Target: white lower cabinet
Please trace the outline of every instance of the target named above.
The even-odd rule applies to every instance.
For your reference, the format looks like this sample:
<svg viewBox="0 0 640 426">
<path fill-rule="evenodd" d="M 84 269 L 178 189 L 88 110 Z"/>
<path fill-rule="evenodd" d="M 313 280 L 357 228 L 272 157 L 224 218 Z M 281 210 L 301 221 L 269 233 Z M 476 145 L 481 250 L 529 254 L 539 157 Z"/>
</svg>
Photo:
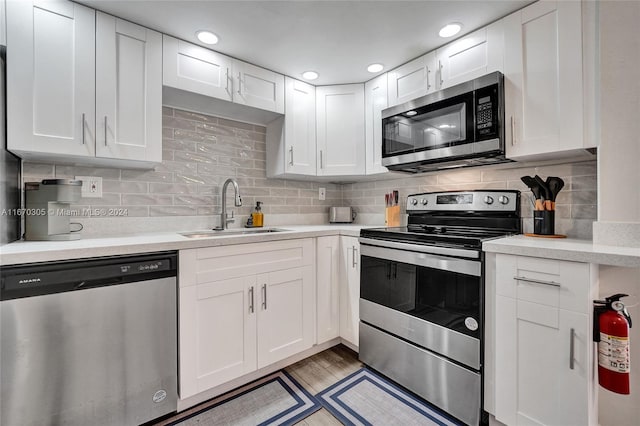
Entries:
<svg viewBox="0 0 640 426">
<path fill-rule="evenodd" d="M 179 398 L 184 399 L 281 360 L 313 346 L 315 323 L 315 280 L 313 274 L 314 247 L 312 239 L 305 239 L 186 250 L 180 251 L 179 296 Z"/>
<path fill-rule="evenodd" d="M 592 312 L 592 298 L 596 295 L 596 265 L 508 255 L 496 255 L 495 338 L 495 418 L 506 425 L 597 425 L 594 379 L 594 347 L 591 330 Z"/>
<path fill-rule="evenodd" d="M 347 342 L 351 344 L 352 349 L 357 350 L 359 343 L 359 309 L 360 287 L 360 246 L 357 237 L 340 236 L 340 272 L 342 279 L 342 284 L 340 290 L 340 336 Z"/>
</svg>

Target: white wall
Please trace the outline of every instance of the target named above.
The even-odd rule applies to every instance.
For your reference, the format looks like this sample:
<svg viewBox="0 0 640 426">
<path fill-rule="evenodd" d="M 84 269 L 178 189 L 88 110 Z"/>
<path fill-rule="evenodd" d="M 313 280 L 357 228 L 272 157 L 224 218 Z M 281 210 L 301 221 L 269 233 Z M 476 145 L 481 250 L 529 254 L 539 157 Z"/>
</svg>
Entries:
<svg viewBox="0 0 640 426">
<path fill-rule="evenodd" d="M 594 241 L 606 244 L 640 247 L 640 191 L 637 186 L 640 181 L 640 86 L 639 82 L 640 56 L 640 35 L 637 26 L 640 21 L 640 1 L 601 1 L 599 5 L 600 41 L 600 136 L 599 157 L 598 222 L 594 226 Z"/>
</svg>

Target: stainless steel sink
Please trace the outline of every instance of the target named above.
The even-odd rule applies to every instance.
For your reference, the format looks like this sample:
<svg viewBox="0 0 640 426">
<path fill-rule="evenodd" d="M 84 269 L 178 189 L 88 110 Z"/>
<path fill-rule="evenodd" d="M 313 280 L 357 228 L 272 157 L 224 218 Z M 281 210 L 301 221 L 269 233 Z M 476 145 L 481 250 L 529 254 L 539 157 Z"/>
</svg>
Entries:
<svg viewBox="0 0 640 426">
<path fill-rule="evenodd" d="M 180 233 L 178 234 L 185 237 L 190 238 L 209 238 L 216 237 L 233 236 L 248 235 L 269 233 L 289 231 L 287 229 L 271 228 L 259 228 L 257 229 L 221 230 L 207 230 L 190 232 Z"/>
</svg>

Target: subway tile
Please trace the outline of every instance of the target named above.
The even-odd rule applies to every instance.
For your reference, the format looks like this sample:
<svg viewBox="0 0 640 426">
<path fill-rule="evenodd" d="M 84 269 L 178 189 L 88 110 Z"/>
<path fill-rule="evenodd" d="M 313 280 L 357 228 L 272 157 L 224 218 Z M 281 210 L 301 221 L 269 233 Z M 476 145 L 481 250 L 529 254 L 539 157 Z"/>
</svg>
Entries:
<svg viewBox="0 0 640 426">
<path fill-rule="evenodd" d="M 198 175 L 205 174 L 220 176 L 232 177 L 236 176 L 236 168 L 234 167 L 215 164 L 198 164 Z"/>
<path fill-rule="evenodd" d="M 312 203 L 312 199 L 310 198 L 304 198 L 292 197 L 294 198 L 287 197 L 285 200 L 285 204 L 290 205 L 296 205 L 300 206 L 307 205 L 311 205 Z"/>
<path fill-rule="evenodd" d="M 479 183 L 481 180 L 481 172 L 478 170 L 467 170 L 462 172 L 455 172 L 439 173 L 437 177 L 438 184 L 449 184 L 472 183 Z"/>
<path fill-rule="evenodd" d="M 210 207 L 197 207 L 197 215 L 202 216 L 212 216 L 215 214 L 219 214 L 219 210 L 218 212 L 215 208 L 208 206 Z"/>
<path fill-rule="evenodd" d="M 158 205 L 170 205 L 173 203 L 173 199 L 171 195 L 161 194 L 122 194 L 122 204 L 135 205 L 143 205 L 147 206 Z"/>
<path fill-rule="evenodd" d="M 254 141 L 265 142 L 266 140 L 266 134 L 262 133 L 258 133 L 256 132 L 239 129 L 235 129 L 235 133 L 238 138 L 242 139 L 246 139 Z"/>
<path fill-rule="evenodd" d="M 205 143 L 198 143 L 196 147 L 196 151 L 203 154 L 214 155 L 218 157 L 238 157 L 243 158 L 238 152 L 239 148 L 235 146 L 231 145 L 227 145 L 222 143 L 209 144 Z"/>
<path fill-rule="evenodd" d="M 179 129 L 174 129 L 174 139 L 179 140 L 184 140 L 197 142 L 204 143 L 215 143 L 217 139 L 217 136 L 208 134 L 198 133 L 191 131 Z"/>
<path fill-rule="evenodd" d="M 572 191 L 589 190 L 593 191 L 597 190 L 597 176 L 593 175 L 585 175 L 583 176 L 572 176 L 569 182 L 565 182 L 565 186 L 564 190 L 568 189 L 566 184 L 569 184 Z"/>
<path fill-rule="evenodd" d="M 76 176 L 86 176 L 101 177 L 104 179 L 109 179 L 116 180 L 120 179 L 120 169 L 110 168 L 103 168 L 83 166 L 73 166 L 55 165 L 55 176 L 58 178 L 73 178 Z"/>
<path fill-rule="evenodd" d="M 264 126 L 254 125 L 253 127 L 254 131 L 260 133 L 265 133 L 266 135 L 266 127 Z"/>
<path fill-rule="evenodd" d="M 323 213 L 328 214 L 329 208 L 328 206 L 300 206 L 299 211 L 302 214 L 312 214 Z"/>
<path fill-rule="evenodd" d="M 103 180 L 103 193 L 120 193 L 124 194 L 131 193 L 144 193 L 148 192 L 148 183 L 146 182 L 129 181 L 109 180 Z"/>
<path fill-rule="evenodd" d="M 252 177 L 259 178 L 266 177 L 266 173 L 264 169 L 255 169 L 241 168 L 237 168 L 236 174 L 237 176 L 248 177 Z"/>
<path fill-rule="evenodd" d="M 174 151 L 174 160 L 178 161 L 202 164 L 217 164 L 217 158 L 210 156 L 192 152 L 180 151 Z"/>
<path fill-rule="evenodd" d="M 270 191 L 270 195 L 276 197 L 299 197 L 299 190 L 294 188 L 272 188 Z"/>
<path fill-rule="evenodd" d="M 164 116 L 162 120 L 163 121 L 162 125 L 165 127 L 190 131 L 196 131 L 196 123 L 192 121 L 174 117 L 168 117 Z"/>
<path fill-rule="evenodd" d="M 122 179 L 125 180 L 141 181 L 150 182 L 173 182 L 173 173 L 169 172 L 143 171 L 144 170 L 122 170 Z"/>
<path fill-rule="evenodd" d="M 235 137 L 234 129 L 220 125 L 216 124 L 208 123 L 197 123 L 197 132 L 200 133 L 209 135 L 222 136 Z"/>
<path fill-rule="evenodd" d="M 571 206 L 571 217 L 575 219 L 590 219 L 594 220 L 597 219 L 597 205 L 585 205 L 577 204 Z"/>
<path fill-rule="evenodd" d="M 270 206 L 271 215 L 272 214 L 296 214 L 300 212 L 300 208 L 296 206 L 291 206 L 273 205 L 275 206 Z"/>
<path fill-rule="evenodd" d="M 155 167 L 155 172 L 163 172 L 186 173 L 197 173 L 197 164 L 195 163 L 168 160 L 164 160 L 161 164 Z"/>
<path fill-rule="evenodd" d="M 198 185 L 194 185 L 177 183 L 149 183 L 149 193 L 176 194 L 194 194 L 198 192 Z"/>
<path fill-rule="evenodd" d="M 191 111 L 175 110 L 175 117 L 193 121 L 211 123 L 216 124 L 218 120 L 216 117 L 200 113 L 192 112 Z"/>
<path fill-rule="evenodd" d="M 597 204 L 597 191 L 562 191 L 556 196 L 556 202 L 559 204 Z"/>
<path fill-rule="evenodd" d="M 173 195 L 173 204 L 177 206 L 180 205 L 212 206 L 215 200 L 214 196 L 206 195 Z"/>
<path fill-rule="evenodd" d="M 162 109 L 162 116 L 165 117 L 173 117 L 174 115 L 174 109 L 170 107 L 163 106 Z"/>
<path fill-rule="evenodd" d="M 99 198 L 85 198 L 81 197 L 78 202 L 78 204 L 93 206 L 119 205 L 121 205 L 121 195 L 112 193 L 103 193 L 103 196 Z"/>
<path fill-rule="evenodd" d="M 313 188 L 313 184 L 312 182 L 302 181 L 292 181 L 289 180 L 285 181 L 285 187 L 290 188 L 309 189 Z"/>
<path fill-rule="evenodd" d="M 174 158 L 174 151 L 170 150 L 163 150 L 162 153 L 162 157 L 163 161 L 167 160 L 168 161 L 172 161 Z"/>
<path fill-rule="evenodd" d="M 196 151 L 196 142 L 187 140 L 165 139 L 167 140 L 163 140 L 163 149 L 167 150 L 190 151 Z"/>
<path fill-rule="evenodd" d="M 163 140 L 168 139 L 173 139 L 174 137 L 174 129 L 170 128 L 167 128 L 163 127 L 162 130 L 162 136 Z"/>
<path fill-rule="evenodd" d="M 55 169 L 54 165 L 50 164 L 45 164 L 25 162 L 23 164 L 23 176 L 35 176 L 45 178 L 53 178 L 55 175 Z M 4 149 L 4 147 L 0 147 L 0 149 Z"/>
<path fill-rule="evenodd" d="M 266 160 L 253 160 L 253 167 L 256 169 L 263 170 L 261 171 L 266 171 Z"/>
<path fill-rule="evenodd" d="M 202 185 L 217 185 L 219 180 L 217 176 L 200 174 L 198 175 L 194 174 L 176 173 L 174 179 L 175 183 L 197 184 Z"/>
<path fill-rule="evenodd" d="M 149 216 L 153 217 L 160 216 L 193 216 L 197 214 L 197 208 L 190 206 L 149 206 Z"/>
<path fill-rule="evenodd" d="M 287 181 L 282 179 L 262 178 L 256 178 L 254 181 L 256 187 L 263 187 L 284 188 L 286 185 Z"/>
</svg>

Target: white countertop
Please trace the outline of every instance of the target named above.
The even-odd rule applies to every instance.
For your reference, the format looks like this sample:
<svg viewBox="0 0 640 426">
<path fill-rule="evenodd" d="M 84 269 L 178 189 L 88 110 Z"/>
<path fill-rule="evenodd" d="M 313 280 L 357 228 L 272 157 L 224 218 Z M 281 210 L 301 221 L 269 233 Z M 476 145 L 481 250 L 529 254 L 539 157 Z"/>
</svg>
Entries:
<svg viewBox="0 0 640 426">
<path fill-rule="evenodd" d="M 31 263 L 95 257 L 145 253 L 227 245 L 273 241 L 333 235 L 359 236 L 361 225 L 316 225 L 314 226 L 278 226 L 274 228 L 287 230 L 282 232 L 264 233 L 252 235 L 240 235 L 218 236 L 202 238 L 189 238 L 181 235 L 177 232 L 153 233 L 143 233 L 129 236 L 106 238 L 83 239 L 72 241 L 20 241 L 0 246 L 0 265 L 4 266 Z M 197 232 L 192 230 L 182 232 Z"/>
<path fill-rule="evenodd" d="M 556 239 L 529 237 L 521 235 L 487 241 L 482 244 L 484 252 L 520 255 L 527 256 L 572 261 L 626 267 L 640 267 L 640 248 L 598 245 L 589 240 L 567 239 Z"/>
</svg>

